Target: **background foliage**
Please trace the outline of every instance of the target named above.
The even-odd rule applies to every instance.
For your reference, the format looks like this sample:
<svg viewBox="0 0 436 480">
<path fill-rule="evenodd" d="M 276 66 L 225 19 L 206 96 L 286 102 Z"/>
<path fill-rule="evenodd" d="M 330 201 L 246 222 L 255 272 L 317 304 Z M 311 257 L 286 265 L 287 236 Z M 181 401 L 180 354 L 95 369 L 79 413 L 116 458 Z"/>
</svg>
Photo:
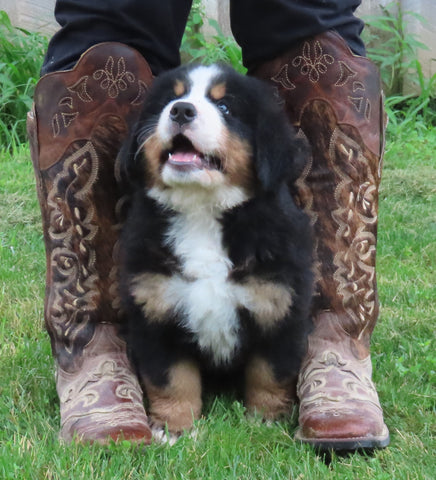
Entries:
<svg viewBox="0 0 436 480">
<path fill-rule="evenodd" d="M 424 75 L 422 66 L 417 57 L 418 50 L 429 49 L 426 45 L 421 42 L 416 34 L 408 32 L 406 28 L 407 23 L 414 18 L 426 26 L 426 19 L 411 11 L 401 9 L 397 0 L 385 7 L 381 6 L 381 15 L 367 17 L 363 37 L 367 47 L 368 56 L 376 63 L 379 68 L 386 98 L 385 106 L 390 120 L 388 132 L 394 135 L 408 131 L 412 125 L 416 128 L 425 130 L 429 125 L 436 126 L 436 74 L 427 79 Z M 415 92 L 407 95 L 404 94 L 405 90 Z"/>
<path fill-rule="evenodd" d="M 39 77 L 39 72 L 47 44 L 47 39 L 38 33 L 33 33 L 12 26 L 6 12 L 0 10 L 0 149 L 9 150 L 14 149 L 20 144 L 26 141 L 26 116 L 32 104 L 34 87 Z"/>
</svg>

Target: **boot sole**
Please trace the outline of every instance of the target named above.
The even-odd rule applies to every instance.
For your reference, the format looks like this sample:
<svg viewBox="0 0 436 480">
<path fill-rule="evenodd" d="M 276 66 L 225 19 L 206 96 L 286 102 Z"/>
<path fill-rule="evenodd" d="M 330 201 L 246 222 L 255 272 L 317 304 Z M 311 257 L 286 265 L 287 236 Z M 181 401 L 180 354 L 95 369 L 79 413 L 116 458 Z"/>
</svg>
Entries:
<svg viewBox="0 0 436 480">
<path fill-rule="evenodd" d="M 302 436 L 298 430 L 295 435 L 295 439 L 311 445 L 318 450 L 323 451 L 349 452 L 352 451 L 369 451 L 384 448 L 388 446 L 390 442 L 390 438 L 389 433 L 383 435 L 372 437 L 340 438 L 336 439 L 328 438 L 307 438 Z"/>
</svg>

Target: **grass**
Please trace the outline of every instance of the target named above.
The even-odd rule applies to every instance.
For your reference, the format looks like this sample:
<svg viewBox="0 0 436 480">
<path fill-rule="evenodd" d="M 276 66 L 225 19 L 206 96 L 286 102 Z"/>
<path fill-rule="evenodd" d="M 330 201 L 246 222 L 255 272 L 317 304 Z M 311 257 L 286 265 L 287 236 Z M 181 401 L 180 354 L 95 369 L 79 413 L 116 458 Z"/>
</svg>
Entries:
<svg viewBox="0 0 436 480">
<path fill-rule="evenodd" d="M 42 326 L 45 260 L 33 174 L 27 147 L 23 147 L 14 155 L 0 151 L 0 372 L 0 479 L 49 479 L 256 479 L 342 479 L 417 480 L 434 478 L 435 343 L 434 324 L 436 298 L 434 286 L 436 249 L 436 166 L 434 160 L 436 133 L 435 128 L 425 131 L 412 129 L 408 135 L 389 139 L 381 190 L 378 256 L 379 291 L 382 305 L 381 316 L 372 343 L 375 378 L 392 438 L 391 446 L 370 456 L 355 454 L 345 457 L 322 458 L 309 447 L 292 440 L 296 425 L 296 415 L 287 422 L 270 426 L 246 419 L 243 406 L 231 397 L 208 399 L 205 418 L 198 422 L 198 439 L 184 437 L 173 447 L 155 445 L 145 448 L 134 448 L 128 443 L 106 447 L 61 445 L 57 440 L 59 419 L 58 404 L 53 376 L 54 369 L 48 338 Z"/>
</svg>

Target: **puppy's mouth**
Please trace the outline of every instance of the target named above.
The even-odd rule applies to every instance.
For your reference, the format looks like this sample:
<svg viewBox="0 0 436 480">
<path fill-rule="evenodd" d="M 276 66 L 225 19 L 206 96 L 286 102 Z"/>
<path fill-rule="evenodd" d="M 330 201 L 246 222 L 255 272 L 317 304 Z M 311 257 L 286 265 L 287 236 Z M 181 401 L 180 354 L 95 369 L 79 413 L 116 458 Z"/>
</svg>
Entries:
<svg viewBox="0 0 436 480">
<path fill-rule="evenodd" d="M 184 134 L 178 134 L 173 139 L 171 147 L 163 153 L 163 162 L 170 165 L 178 170 L 183 171 L 201 170 L 205 169 L 212 170 L 221 170 L 222 166 L 220 159 L 214 155 L 207 154 L 196 149 L 191 141 Z"/>
</svg>

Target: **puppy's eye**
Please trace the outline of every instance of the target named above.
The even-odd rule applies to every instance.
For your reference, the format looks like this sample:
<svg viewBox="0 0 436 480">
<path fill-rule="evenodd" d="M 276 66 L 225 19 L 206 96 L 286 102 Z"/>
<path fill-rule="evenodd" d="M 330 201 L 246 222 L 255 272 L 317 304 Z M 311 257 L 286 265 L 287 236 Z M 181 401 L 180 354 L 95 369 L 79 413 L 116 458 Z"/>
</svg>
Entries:
<svg viewBox="0 0 436 480">
<path fill-rule="evenodd" d="M 216 103 L 218 110 L 225 115 L 226 115 L 230 114 L 230 110 L 226 103 L 222 101 L 220 101 Z"/>
</svg>

